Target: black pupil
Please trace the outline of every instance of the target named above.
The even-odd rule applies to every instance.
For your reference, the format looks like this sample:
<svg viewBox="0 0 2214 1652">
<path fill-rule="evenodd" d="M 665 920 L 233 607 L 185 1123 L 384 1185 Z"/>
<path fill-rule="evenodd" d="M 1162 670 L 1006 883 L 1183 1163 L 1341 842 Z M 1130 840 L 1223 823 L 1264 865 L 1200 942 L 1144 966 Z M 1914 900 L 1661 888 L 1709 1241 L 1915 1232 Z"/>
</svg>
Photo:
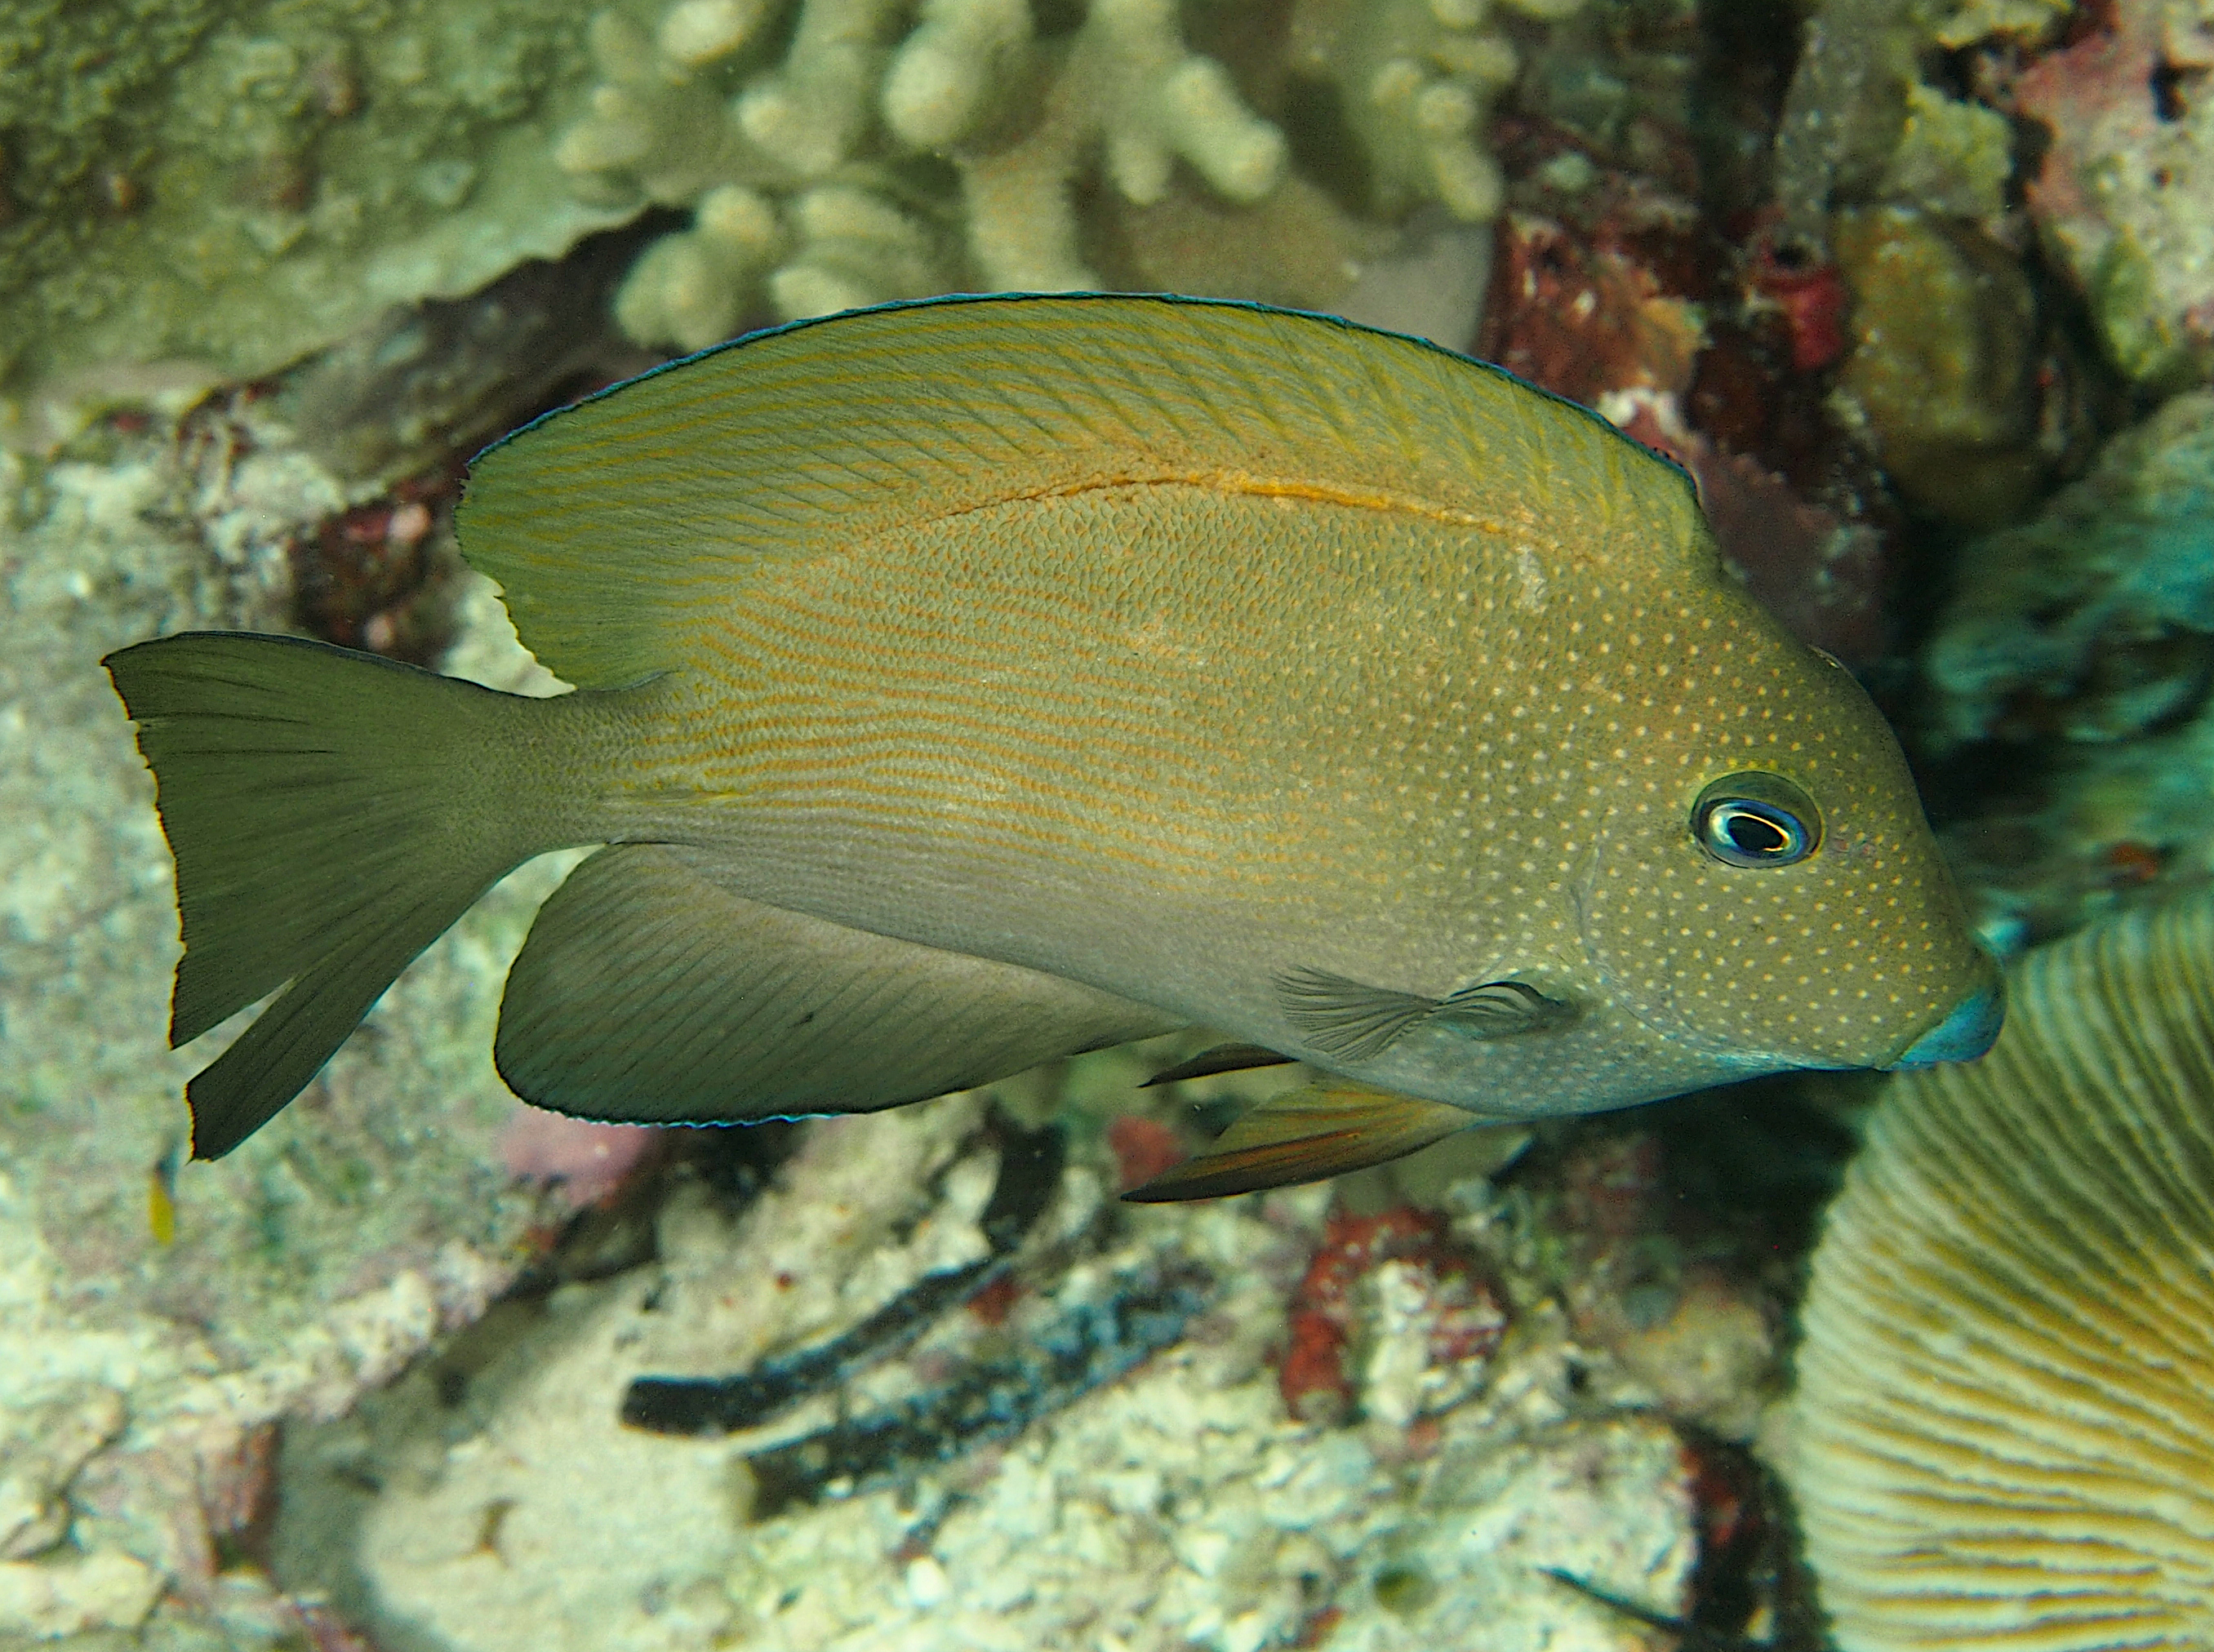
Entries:
<svg viewBox="0 0 2214 1652">
<path fill-rule="evenodd" d="M 1789 847 L 1789 837 L 1777 824 L 1744 809 L 1731 811 L 1725 818 L 1723 830 L 1733 845 L 1740 852 L 1751 856 L 1764 856 L 1784 852 Z"/>
</svg>

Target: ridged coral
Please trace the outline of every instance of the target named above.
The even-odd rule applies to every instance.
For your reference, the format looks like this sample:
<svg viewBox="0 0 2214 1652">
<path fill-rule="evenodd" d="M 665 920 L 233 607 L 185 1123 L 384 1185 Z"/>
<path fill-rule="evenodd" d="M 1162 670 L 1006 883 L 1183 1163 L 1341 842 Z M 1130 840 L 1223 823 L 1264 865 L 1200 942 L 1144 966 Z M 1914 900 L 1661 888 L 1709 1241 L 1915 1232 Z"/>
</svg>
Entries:
<svg viewBox="0 0 2214 1652">
<path fill-rule="evenodd" d="M 2138 911 L 2031 954 L 2014 972 L 2007 1030 L 1983 1062 L 1899 1076 L 1881 1100 L 1817 1253 L 1804 1312 L 1792 1468 L 1810 1556 L 1843 1652 L 1927 1652 L 1927 1648 L 2198 1652 L 2214 1643 L 2214 899 L 2203 895 L 2158 911 Z"/>
</svg>

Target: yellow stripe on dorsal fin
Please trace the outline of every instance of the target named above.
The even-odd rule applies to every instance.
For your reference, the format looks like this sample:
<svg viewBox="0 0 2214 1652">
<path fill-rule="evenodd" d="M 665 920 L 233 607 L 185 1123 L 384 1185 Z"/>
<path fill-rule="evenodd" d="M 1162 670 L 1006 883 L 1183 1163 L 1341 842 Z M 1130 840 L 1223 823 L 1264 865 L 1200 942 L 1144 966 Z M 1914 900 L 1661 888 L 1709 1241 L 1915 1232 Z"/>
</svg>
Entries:
<svg viewBox="0 0 2214 1652">
<path fill-rule="evenodd" d="M 748 337 L 618 386 L 527 427 L 477 456 L 456 524 L 465 557 L 500 584 L 522 639 L 550 670 L 578 686 L 611 686 L 684 663 L 740 578 L 769 561 L 847 551 L 874 533 L 1018 499 L 1151 482 L 1185 481 L 1272 495 L 1401 508 L 1488 526 L 1574 559 L 1633 556 L 1712 563 L 1690 485 L 1681 472 L 1587 411 L 1432 344 L 1324 317 L 1219 301 L 1130 296 L 957 297 L 845 314 Z"/>
<path fill-rule="evenodd" d="M 1126 1201 L 1143 1203 L 1178 1201 L 1242 1193 L 1318 1180 L 1391 1161 L 1487 1119 L 1465 1110 L 1338 1079 L 1325 1079 L 1275 1095 L 1240 1117 L 1204 1152 L 1122 1195 Z"/>
<path fill-rule="evenodd" d="M 582 863 L 544 904 L 507 978 L 494 1053 L 500 1074 L 517 1094 L 541 1107 L 603 1121 L 707 1124 L 878 1110 L 1000 1079 L 1048 1060 L 1176 1028 L 1179 1018 L 1037 972 L 861 932 L 749 901 L 721 886 L 714 863 L 674 846 L 635 844 L 605 848 Z"/>
</svg>

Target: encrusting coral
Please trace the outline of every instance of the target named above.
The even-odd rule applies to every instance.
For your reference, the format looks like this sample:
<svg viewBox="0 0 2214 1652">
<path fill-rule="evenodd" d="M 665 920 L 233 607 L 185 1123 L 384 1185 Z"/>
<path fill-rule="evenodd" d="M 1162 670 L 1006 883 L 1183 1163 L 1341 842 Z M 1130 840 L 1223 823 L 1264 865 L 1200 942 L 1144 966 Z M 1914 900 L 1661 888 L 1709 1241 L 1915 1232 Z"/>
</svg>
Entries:
<svg viewBox="0 0 2214 1652">
<path fill-rule="evenodd" d="M 2016 519 L 2033 499 L 2053 455 L 2041 449 L 2040 326 L 2032 285 L 2012 253 L 1967 225 L 1911 209 L 1893 206 L 1843 210 L 1832 220 L 1831 244 L 1856 299 L 1850 331 L 1854 344 L 1839 381 L 1895 486 L 1913 503 L 1967 526 L 1993 527 Z"/>
<path fill-rule="evenodd" d="M 1835 206 L 1884 200 L 1905 201 L 1930 210 L 1982 220 L 1999 215 L 2011 167 L 2012 135 L 2005 114 L 1928 83 L 1923 74 L 1943 58 L 1997 38 L 2031 45 L 2054 33 L 2070 9 L 2067 0 L 1823 0 L 1807 25 L 1805 45 L 1776 131 L 1774 192 L 1790 230 L 1820 241 L 1825 215 Z"/>
<path fill-rule="evenodd" d="M 2214 98 L 2205 94 L 2206 76 L 2214 68 L 2214 4 L 2208 0 L 2118 0 L 2081 40 L 2033 65 L 2017 82 L 2018 113 L 2042 126 L 2048 140 L 2039 170 L 2027 186 L 2027 205 L 2046 244 L 2083 290 L 2112 359 L 2131 378 L 2165 390 L 2205 381 L 2214 374 L 2214 218 L 2205 208 L 2214 181 Z"/>
<path fill-rule="evenodd" d="M 590 44 L 602 80 L 555 153 L 587 199 L 692 206 L 694 223 L 650 247 L 617 299 L 618 321 L 638 341 L 696 349 L 726 337 L 764 304 L 787 320 L 966 284 L 983 290 L 1064 290 L 1118 285 L 1098 261 L 1096 228 L 1079 216 L 1078 193 L 1097 174 L 1127 207 L 1143 210 L 1170 199 L 1181 167 L 1223 202 L 1249 205 L 1271 197 L 1287 174 L 1286 132 L 1251 108 L 1224 62 L 1190 49 L 1168 0 L 1090 0 L 1080 18 L 1056 33 L 1012 0 L 926 0 L 910 32 L 896 38 L 902 11 L 879 0 L 799 0 L 780 62 L 766 55 L 786 34 L 774 0 L 678 0 L 651 30 L 615 11 L 594 19 Z M 1484 222 L 1498 212 L 1503 184 L 1480 136 L 1485 110 L 1516 74 L 1517 53 L 1485 0 L 1385 0 L 1380 7 L 1312 0 L 1294 15 L 1286 70 L 1336 85 L 1348 132 L 1362 150 L 1371 207 L 1387 219 L 1433 199 L 1461 221 Z M 1584 0 L 1512 0 L 1508 10 L 1533 23 L 1566 18 Z"/>
<path fill-rule="evenodd" d="M 506 0 L 450 8 L 420 0 L 41 0 L 0 18 L 0 442 L 47 453 L 107 405 L 193 400 L 211 387 L 280 370 L 393 307 L 468 295 L 527 259 L 550 259 L 651 205 L 690 210 L 693 223 L 650 248 L 615 306 L 622 329 L 641 344 L 700 347 L 753 322 L 951 290 L 1188 286 L 1328 308 L 1413 209 L 1433 200 L 1460 223 L 1489 221 L 1502 191 L 1484 129 L 1526 43 L 1584 0 L 1297 0 L 1287 17 L 1232 3 L 1182 13 L 1166 0 L 626 0 L 595 15 Z M 1320 86 L 1336 110 L 1303 134 L 1312 152 L 1361 184 L 1335 192 L 1290 167 L 1305 93 Z"/>
<path fill-rule="evenodd" d="M 2164 392 L 2205 381 L 2214 368 L 2214 224 L 2204 209 L 2214 155 L 2214 103 L 2200 89 L 2214 61 L 2214 4 L 2208 0 L 2116 0 L 2101 7 L 2071 8 L 2062 0 L 1826 0 L 1815 10 L 1775 137 L 1774 181 L 1785 231 L 1805 246 L 1821 246 L 1832 210 L 1888 202 L 1993 229 L 2006 223 L 2023 137 L 2034 135 L 2023 204 L 2054 264 L 2082 290 L 2111 360 L 2130 378 Z"/>
<path fill-rule="evenodd" d="M 2087 365 L 2055 326 L 2023 260 L 2027 233 L 2015 167 L 2026 125 L 2017 90 L 2069 52 L 2051 47 L 2068 8 L 2042 0 L 1960 4 L 1948 0 L 1827 0 L 1812 16 L 1773 143 L 1773 209 L 1758 245 L 1777 298 L 1832 273 L 1850 290 L 1850 354 L 1838 379 L 1835 413 L 1856 425 L 1905 501 L 1919 511 L 1977 531 L 2020 519 L 2055 473 L 2067 474 L 2086 415 Z"/>
<path fill-rule="evenodd" d="M 48 404 L 143 403 L 150 374 L 198 389 L 268 374 L 361 326 L 389 306 L 469 294 L 525 259 L 551 258 L 622 215 L 579 198 L 553 160 L 554 140 L 592 75 L 577 16 L 526 0 L 24 0 L 0 13 L 0 436 L 13 446 L 46 450 Z"/>
<path fill-rule="evenodd" d="M 2137 911 L 2033 954 L 2013 972 L 2008 1027 L 1981 1063 L 1912 1072 L 1891 1081 L 1816 1253 L 1804 1315 L 1790 1469 L 1812 1563 L 1843 1652 L 1890 1652 L 1971 1644 L 2000 1652 L 2202 1649 L 2214 1643 L 2214 899 L 2203 893 L 2162 909 Z"/>
</svg>

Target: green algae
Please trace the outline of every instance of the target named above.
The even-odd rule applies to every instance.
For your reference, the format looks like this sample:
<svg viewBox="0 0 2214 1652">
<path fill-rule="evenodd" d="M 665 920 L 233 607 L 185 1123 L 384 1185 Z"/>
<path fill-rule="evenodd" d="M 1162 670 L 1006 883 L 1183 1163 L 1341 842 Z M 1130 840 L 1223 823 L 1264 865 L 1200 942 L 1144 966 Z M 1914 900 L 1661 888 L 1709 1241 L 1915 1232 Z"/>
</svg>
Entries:
<svg viewBox="0 0 2214 1652">
<path fill-rule="evenodd" d="M 1778 126 L 1775 145 L 1775 193 L 1794 232 L 1819 238 L 1822 215 L 1831 207 L 1887 200 L 1979 220 L 2003 213 L 2013 166 L 2011 125 L 2000 112 L 1952 95 L 1927 80 L 1942 55 L 2000 35 L 2027 43 L 2046 37 L 2070 9 L 2064 0 L 1822 0 L 1808 18 L 1801 56 Z"/>
<path fill-rule="evenodd" d="M 1904 123 L 1883 173 L 1881 192 L 1889 199 L 1917 202 L 1927 210 L 1979 220 L 1995 219 L 2006 210 L 2005 192 L 2012 174 L 2013 129 L 2008 119 L 1996 110 L 1954 98 L 1919 82 L 1908 88 Z"/>
<path fill-rule="evenodd" d="M 2191 330 L 2168 289 L 2171 277 L 2141 237 L 2138 226 L 2125 224 L 2116 231 L 2088 271 L 2087 292 L 2105 345 L 2114 363 L 2131 379 L 2156 388 L 2170 390 L 2193 386 L 2214 369 L 2214 355 L 2202 330 Z"/>
</svg>

